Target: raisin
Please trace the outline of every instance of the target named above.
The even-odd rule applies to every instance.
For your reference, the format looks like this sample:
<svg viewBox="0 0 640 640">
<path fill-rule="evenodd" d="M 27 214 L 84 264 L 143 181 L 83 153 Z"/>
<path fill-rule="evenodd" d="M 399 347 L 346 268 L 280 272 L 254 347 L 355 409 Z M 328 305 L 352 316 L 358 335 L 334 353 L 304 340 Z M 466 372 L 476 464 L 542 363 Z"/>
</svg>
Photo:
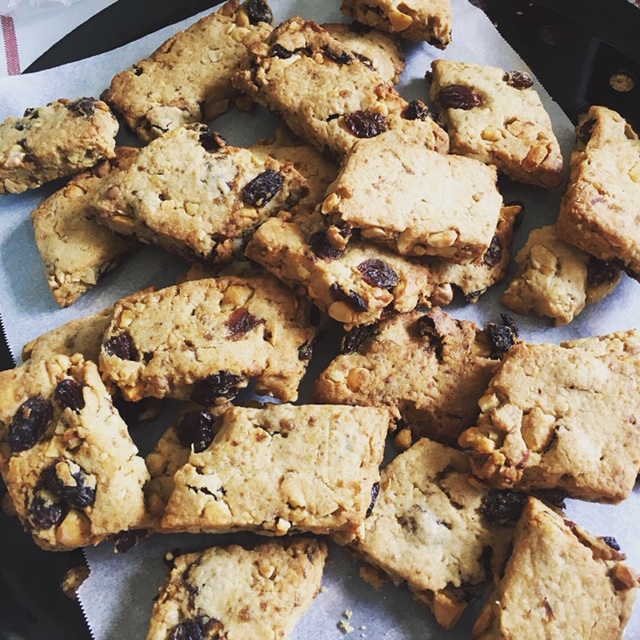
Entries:
<svg viewBox="0 0 640 640">
<path fill-rule="evenodd" d="M 422 315 L 416 322 L 416 330 L 419 337 L 428 338 L 430 348 L 434 348 L 437 360 L 442 360 L 443 357 L 444 345 L 442 337 L 437 332 L 434 320 L 428 315 Z"/>
<path fill-rule="evenodd" d="M 616 551 L 620 551 L 621 549 L 620 545 L 619 544 L 616 539 L 616 538 L 609 536 L 604 536 L 600 538 L 611 548 Z"/>
<path fill-rule="evenodd" d="M 19 122 L 17 122 L 14 126 L 14 128 L 18 131 L 22 131 L 25 129 L 25 125 L 23 123 Z"/>
<path fill-rule="evenodd" d="M 354 57 L 370 69 L 375 71 L 375 69 L 373 63 L 370 58 L 361 54 L 356 52 L 352 52 Z"/>
<path fill-rule="evenodd" d="M 205 631 L 203 627 L 202 621 L 199 617 L 192 619 L 188 619 L 181 622 L 176 626 L 173 629 L 168 637 L 168 640 L 206 640 Z"/>
<path fill-rule="evenodd" d="M 147 531 L 143 529 L 122 531 L 114 535 L 114 553 L 125 553 L 134 547 L 138 545 L 140 541 L 146 537 Z"/>
<path fill-rule="evenodd" d="M 504 490 L 490 490 L 484 498 L 480 507 L 480 513 L 493 525 L 512 525 L 517 522 L 527 502 L 527 497 L 526 493 Z"/>
<path fill-rule="evenodd" d="M 135 76 L 139 76 L 142 75 L 144 71 L 143 70 L 141 67 L 135 67 L 133 68 Z"/>
<path fill-rule="evenodd" d="M 345 51 L 336 52 L 327 45 L 322 47 L 322 50 L 328 58 L 341 65 L 349 65 L 353 60 L 352 56 Z"/>
<path fill-rule="evenodd" d="M 260 324 L 264 323 L 264 319 L 257 318 L 244 308 L 238 308 L 233 311 L 225 323 L 225 325 L 228 329 L 232 340 L 237 340 Z"/>
<path fill-rule="evenodd" d="M 266 170 L 248 183 L 242 190 L 244 202 L 247 204 L 260 207 L 265 205 L 272 200 L 275 195 L 280 191 L 284 183 L 284 176 L 279 171 L 271 170 Z"/>
<path fill-rule="evenodd" d="M 576 132 L 576 136 L 579 141 L 585 146 L 589 141 L 593 132 L 595 125 L 595 119 L 590 118 L 585 120 L 577 127 Z"/>
<path fill-rule="evenodd" d="M 34 119 L 39 117 L 39 113 L 38 109 L 34 108 L 27 108 L 24 113 L 22 117 L 29 117 L 30 119 Z"/>
<path fill-rule="evenodd" d="M 343 255 L 343 251 L 334 247 L 327 237 L 326 232 L 322 231 L 318 231 L 311 236 L 309 240 L 309 244 L 313 253 L 318 257 L 322 259 L 332 260 L 339 258 Z"/>
<path fill-rule="evenodd" d="M 359 264 L 357 268 L 362 275 L 365 282 L 371 286 L 389 290 L 391 290 L 399 283 L 399 275 L 385 262 L 378 259 L 368 259 Z"/>
<path fill-rule="evenodd" d="M 495 234 L 491 241 L 490 245 L 488 249 L 483 256 L 483 263 L 492 268 L 499 264 L 502 258 L 502 246 L 499 238 Z"/>
<path fill-rule="evenodd" d="M 379 482 L 375 482 L 372 487 L 371 494 L 371 501 L 369 506 L 366 512 L 365 518 L 369 518 L 372 513 L 376 503 L 379 494 L 380 486 Z"/>
<path fill-rule="evenodd" d="M 216 151 L 225 147 L 227 143 L 223 136 L 216 132 L 212 132 L 205 128 L 199 136 L 199 142 L 206 151 Z"/>
<path fill-rule="evenodd" d="M 385 118 L 380 114 L 372 110 L 360 110 L 344 116 L 344 121 L 349 131 L 359 138 L 372 138 L 382 133 L 388 129 L 388 124 Z"/>
<path fill-rule="evenodd" d="M 246 0 L 243 6 L 247 14 L 250 23 L 255 26 L 262 22 L 266 23 L 270 25 L 273 24 L 273 14 L 268 4 L 263 0 Z"/>
<path fill-rule="evenodd" d="M 211 414 L 207 411 L 191 411 L 186 413 L 181 417 L 176 426 L 176 433 L 179 441 L 182 446 L 189 448 L 193 445 L 193 450 L 197 453 L 201 452 L 208 448 L 214 438 L 214 432 L 213 428 L 215 420 Z"/>
<path fill-rule="evenodd" d="M 423 121 L 427 120 L 430 116 L 430 112 L 428 107 L 422 101 L 418 100 L 412 100 L 409 104 L 404 110 L 403 117 L 408 120 L 419 120 Z"/>
<path fill-rule="evenodd" d="M 346 302 L 354 309 L 358 311 L 368 311 L 368 306 L 362 297 L 352 290 L 346 292 L 338 283 L 334 283 L 330 286 L 330 290 L 334 299 L 337 300 Z"/>
<path fill-rule="evenodd" d="M 531 77 L 528 73 L 521 71 L 512 71 L 504 73 L 503 79 L 508 85 L 517 89 L 524 89 L 529 88 L 533 86 L 533 81 Z"/>
<path fill-rule="evenodd" d="M 501 314 L 502 326 L 495 323 L 490 323 L 487 327 L 487 332 L 489 341 L 492 347 L 492 356 L 497 356 L 501 357 L 507 351 L 518 342 L 519 334 L 517 326 L 511 317 L 505 314 Z"/>
<path fill-rule="evenodd" d="M 113 336 L 105 343 L 104 348 L 107 355 L 112 355 L 124 360 L 136 361 L 138 358 L 138 353 L 132 338 L 130 334 L 125 332 L 117 336 Z"/>
<path fill-rule="evenodd" d="M 313 352 L 313 348 L 314 344 L 313 340 L 309 341 L 305 341 L 298 349 L 298 356 L 299 360 L 303 361 L 307 361 L 311 359 Z"/>
<path fill-rule="evenodd" d="M 83 390 L 85 385 L 72 378 L 67 378 L 62 380 L 57 384 L 54 395 L 56 402 L 60 405 L 62 409 L 70 408 L 77 413 L 83 409 L 85 405 L 83 394 Z"/>
<path fill-rule="evenodd" d="M 349 354 L 357 352 L 365 342 L 375 334 L 376 330 L 376 325 L 359 325 L 354 327 L 343 337 L 341 345 L 341 354 Z"/>
<path fill-rule="evenodd" d="M 61 522 L 66 516 L 69 511 L 68 505 L 63 500 L 56 500 L 56 497 L 49 491 L 43 487 L 35 489 L 34 496 L 29 506 L 30 517 L 31 521 L 36 529 L 44 530 L 55 526 Z"/>
<path fill-rule="evenodd" d="M 469 293 L 465 295 L 465 300 L 470 303 L 474 303 L 486 292 L 486 288 L 484 289 L 478 290 L 470 292 Z"/>
<path fill-rule="evenodd" d="M 587 265 L 587 282 L 589 286 L 594 287 L 602 284 L 606 282 L 611 282 L 615 280 L 619 274 L 619 270 L 610 261 L 604 261 L 592 256 L 589 259 Z"/>
<path fill-rule="evenodd" d="M 554 489 L 539 489 L 533 492 L 532 492 L 534 496 L 560 509 L 565 509 L 565 500 L 567 496 L 566 492 L 560 489 L 556 488 Z"/>
<path fill-rule="evenodd" d="M 280 44 L 276 43 L 276 44 L 272 46 L 270 56 L 275 57 L 282 59 L 288 59 L 293 55 L 293 51 L 287 49 Z"/>
<path fill-rule="evenodd" d="M 214 404 L 218 398 L 230 398 L 236 395 L 238 391 L 238 385 L 242 380 L 241 376 L 223 370 L 195 383 L 191 395 L 191 399 L 199 404 L 206 406 Z"/>
<path fill-rule="evenodd" d="M 40 394 L 25 401 L 19 408 L 10 422 L 8 430 L 8 440 L 10 447 L 13 452 L 25 451 L 33 447 L 44 435 L 53 417 L 53 405 Z"/>
<path fill-rule="evenodd" d="M 64 459 L 58 459 L 42 472 L 42 478 L 44 486 L 57 496 L 65 500 L 74 507 L 83 508 L 93 505 L 96 497 L 96 478 L 92 474 L 88 474 L 81 466 L 72 460 Z"/>
<path fill-rule="evenodd" d="M 92 98 L 88 98 L 84 97 L 78 99 L 71 103 L 68 107 L 74 114 L 90 118 L 95 114 L 95 100 Z"/>
<path fill-rule="evenodd" d="M 449 85 L 441 89 L 438 95 L 438 100 L 443 108 L 454 108 L 467 110 L 481 105 L 482 101 L 479 95 L 474 88 L 464 85 Z"/>
<path fill-rule="evenodd" d="M 362 23 L 358 21 L 354 20 L 349 25 L 349 30 L 357 34 L 361 35 L 369 33 L 372 31 L 373 27 Z"/>
</svg>

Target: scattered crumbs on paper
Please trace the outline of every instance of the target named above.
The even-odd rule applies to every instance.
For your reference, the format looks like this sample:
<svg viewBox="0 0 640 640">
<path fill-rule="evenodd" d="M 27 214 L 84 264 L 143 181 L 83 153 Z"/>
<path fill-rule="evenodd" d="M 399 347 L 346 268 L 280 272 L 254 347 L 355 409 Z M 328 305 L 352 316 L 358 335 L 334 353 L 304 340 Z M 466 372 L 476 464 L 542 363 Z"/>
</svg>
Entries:
<svg viewBox="0 0 640 640">
<path fill-rule="evenodd" d="M 345 618 L 349 619 L 352 617 L 353 613 L 353 611 L 349 609 L 345 610 L 344 614 L 343 614 Z"/>
<path fill-rule="evenodd" d="M 326 588 L 323 584 L 323 586 L 321 586 L 319 591 L 321 592 L 319 593 L 323 593 L 327 591 L 327 586 Z"/>
<path fill-rule="evenodd" d="M 380 589 L 386 582 L 384 575 L 380 570 L 368 564 L 363 564 L 359 570 L 359 574 L 362 579 L 376 589 Z"/>
<path fill-rule="evenodd" d="M 338 623 L 338 627 L 344 634 L 348 634 L 353 632 L 354 631 L 354 627 L 346 620 L 342 620 Z"/>
<path fill-rule="evenodd" d="M 360 630 L 364 630 L 362 631 L 366 630 L 367 626 L 366 628 L 366 625 L 361 625 L 360 628 Z"/>
</svg>

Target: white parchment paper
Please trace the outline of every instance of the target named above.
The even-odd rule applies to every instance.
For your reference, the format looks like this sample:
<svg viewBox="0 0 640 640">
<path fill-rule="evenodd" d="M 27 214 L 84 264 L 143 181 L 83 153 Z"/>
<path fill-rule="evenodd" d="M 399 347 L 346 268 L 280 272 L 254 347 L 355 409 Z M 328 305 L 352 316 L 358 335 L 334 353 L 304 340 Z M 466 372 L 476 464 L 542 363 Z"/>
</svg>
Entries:
<svg viewBox="0 0 640 640">
<path fill-rule="evenodd" d="M 0 198 L 0 306 L 9 343 L 17 360 L 23 343 L 47 330 L 79 316 L 98 311 L 128 293 L 151 285 L 162 286 L 172 284 L 176 276 L 186 270 L 186 263 L 158 249 L 147 247 L 112 273 L 70 309 L 59 309 L 49 293 L 28 214 L 57 186 L 50 185 L 31 193 Z M 446 632 L 439 628 L 427 608 L 415 602 L 407 588 L 388 585 L 377 591 L 358 577 L 358 565 L 342 550 L 332 546 L 323 582 L 325 588 L 293 633 L 293 639 L 338 638 L 344 634 L 337 626 L 346 610 L 354 611 L 349 623 L 354 630 L 350 636 L 377 639 L 467 638 L 481 603 L 474 603 L 454 630 Z M 81 604 L 96 640 L 145 639 L 154 598 L 167 573 L 161 558 L 165 551 L 178 548 L 185 551 L 227 542 L 231 536 L 156 535 L 125 554 L 114 555 L 108 543 L 86 551 L 92 574 L 80 591 Z M 0 119 L 61 97 L 98 96 L 115 74 L 148 54 L 172 33 L 196 20 L 197 16 L 113 52 L 45 72 L 0 80 Z M 464 0 L 453 0 L 453 43 L 443 53 L 427 45 L 407 44 L 407 66 L 398 89 L 407 99 L 426 98 L 429 88 L 423 76 L 435 56 L 500 66 L 506 69 L 526 69 L 526 65 L 504 41 L 484 14 Z M 615 292 L 601 303 L 588 308 L 570 325 L 554 329 L 544 319 L 517 317 L 523 338 L 531 342 L 552 342 L 639 327 L 640 285 L 625 277 Z M 632 496 L 618 507 L 568 501 L 568 516 L 596 535 L 614 535 L 634 568 L 640 569 L 640 492 L 637 486 Z M 514 252 L 523 245 L 530 230 L 555 221 L 562 189 L 550 192 L 531 186 L 508 186 L 503 194 L 506 201 L 517 198 L 525 203 L 526 217 L 516 236 Z M 248 144 L 270 134 L 278 123 L 261 108 L 252 115 L 234 111 L 217 119 L 213 125 L 234 145 Z M 277 22 L 295 15 L 326 21 L 345 21 L 334 2 L 271 0 Z M 482 297 L 476 307 L 459 300 L 448 308 L 448 313 L 483 324 L 497 320 L 504 309 L 498 302 L 505 283 Z M 538 84 L 545 105 L 550 114 L 567 164 L 575 135 L 572 124 Z M 299 402 L 309 401 L 308 391 L 313 378 L 337 349 L 335 330 L 320 340 Z M 132 434 L 144 454 L 169 422 L 167 415 L 154 424 L 141 424 Z M 640 639 L 640 604 L 629 626 L 626 638 Z M 25 546 L 32 544 L 25 534 Z"/>
</svg>

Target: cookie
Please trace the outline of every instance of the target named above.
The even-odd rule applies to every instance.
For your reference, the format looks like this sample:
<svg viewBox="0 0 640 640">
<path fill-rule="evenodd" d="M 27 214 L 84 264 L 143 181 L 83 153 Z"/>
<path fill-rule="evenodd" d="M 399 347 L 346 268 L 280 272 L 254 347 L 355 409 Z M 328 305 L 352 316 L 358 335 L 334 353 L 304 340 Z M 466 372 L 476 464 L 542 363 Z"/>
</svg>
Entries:
<svg viewBox="0 0 640 640">
<path fill-rule="evenodd" d="M 77 175 L 63 188 L 48 198 L 32 212 L 31 217 L 37 246 L 43 261 L 48 284 L 57 303 L 64 307 L 71 305 L 96 284 L 101 276 L 115 267 L 125 255 L 139 246 L 135 239 L 122 237 L 88 219 L 87 214 L 104 181 L 118 171 L 127 169 L 135 160 L 138 150 L 130 147 L 117 147 L 115 159 L 101 161 L 92 168 Z"/>
<path fill-rule="evenodd" d="M 393 316 L 369 327 L 358 327 L 349 332 L 343 340 L 342 354 L 335 358 L 316 380 L 313 391 L 314 398 L 319 401 L 340 404 L 387 407 L 396 421 L 402 419 L 417 436 L 425 436 L 451 445 L 466 427 L 472 424 L 479 412 L 477 404 L 499 364 L 499 356 L 491 357 L 492 349 L 488 335 L 471 322 L 455 320 L 437 307 L 427 313 L 417 311 Z"/>
<path fill-rule="evenodd" d="M 346 15 L 360 22 L 385 32 L 397 33 L 410 40 L 418 42 L 425 41 L 440 49 L 444 49 L 451 41 L 451 27 L 452 17 L 450 0 L 342 0 L 341 9 Z"/>
<path fill-rule="evenodd" d="M 637 390 L 640 371 L 640 332 L 634 330 L 567 342 L 560 344 L 519 344 L 510 349 L 479 402 L 481 413 L 475 425 L 461 434 L 459 444 L 469 450 L 474 473 L 493 486 L 519 489 L 525 491 L 544 488 L 562 489 L 571 497 L 600 502 L 617 503 L 625 499 L 633 489 L 640 463 L 640 406 Z"/>
<path fill-rule="evenodd" d="M 547 113 L 528 73 L 520 71 L 505 72 L 503 69 L 464 62 L 439 59 L 432 62 L 433 77 L 429 95 L 438 108 L 445 122 L 450 138 L 451 152 L 474 158 L 496 166 L 500 171 L 514 180 L 550 188 L 558 187 L 563 179 L 563 161 L 560 148 Z"/>
<path fill-rule="evenodd" d="M 129 168 L 110 177 L 97 193 L 91 214 L 97 222 L 125 235 L 135 234 L 141 240 L 155 244 L 191 260 L 229 262 L 248 234 L 267 218 L 287 206 L 294 206 L 306 193 L 306 182 L 290 163 L 282 164 L 271 158 L 259 159 L 246 149 L 229 146 L 216 134 L 210 133 L 206 125 L 197 124 L 176 128 L 143 148 Z"/>
<path fill-rule="evenodd" d="M 93 166 L 101 160 L 113 158 L 115 154 L 115 137 L 119 129 L 117 121 L 105 103 L 91 98 L 80 98 L 75 101 L 60 99 L 41 107 L 27 109 L 22 117 L 9 117 L 0 124 L 0 195 L 21 193 L 29 189 L 37 188 L 43 184 L 78 172 Z"/>
<path fill-rule="evenodd" d="M 0 467 L 20 520 L 39 546 L 53 550 L 66 550 L 99 543 L 106 537 L 145 525 L 146 517 L 142 487 L 148 478 L 146 467 L 128 433 L 126 425 L 114 408 L 95 364 L 77 354 L 71 357 L 58 356 L 0 373 Z"/>
<path fill-rule="evenodd" d="M 309 214 L 299 214 L 288 219 L 283 216 L 271 218 L 260 227 L 246 247 L 245 255 L 264 266 L 271 273 L 298 292 L 305 295 L 322 310 L 349 329 L 356 325 L 371 324 L 391 310 L 402 312 L 411 311 L 419 305 L 447 305 L 453 296 L 451 286 L 434 277 L 429 267 L 395 254 L 366 240 L 352 240 L 343 251 L 333 248 L 328 240 L 323 217 L 319 212 Z"/>
<path fill-rule="evenodd" d="M 353 534 L 360 530 L 371 501 L 372 489 L 378 481 L 389 417 L 384 409 L 322 405 L 297 406 L 284 404 L 257 409 L 233 407 L 223 415 L 221 426 L 211 445 L 200 453 L 192 453 L 189 462 L 174 475 L 175 488 L 169 500 L 161 525 L 166 530 L 198 532 L 222 532 L 246 530 L 277 536 L 301 530 L 321 534 L 337 531 Z"/>
<path fill-rule="evenodd" d="M 120 388 L 126 400 L 137 401 L 146 396 L 191 399 L 204 406 L 221 403 L 233 397 L 254 377 L 257 393 L 273 395 L 284 401 L 294 401 L 297 397 L 298 386 L 307 366 L 315 331 L 308 320 L 308 307 L 287 288 L 269 275 L 250 279 L 229 277 L 195 280 L 156 291 L 134 294 L 116 303 L 112 322 L 105 333 L 99 360 L 103 376 Z"/>
<path fill-rule="evenodd" d="M 439 624 L 448 629 L 454 625 L 470 601 L 482 592 L 491 578 L 489 559 L 499 565 L 505 554 L 514 527 L 492 525 L 482 513 L 488 491 L 471 475 L 469 463 L 463 453 L 424 438 L 396 458 L 382 470 L 377 499 L 366 520 L 363 534 L 352 543 L 365 560 L 386 572 L 396 584 L 406 582 L 417 598 L 432 609 Z"/>
<path fill-rule="evenodd" d="M 557 326 L 571 322 L 587 305 L 600 301 L 614 290 L 621 278 L 621 270 L 614 265 L 600 260 L 557 238 L 554 226 L 547 226 L 531 231 L 526 244 L 516 257 L 518 272 L 501 298 L 501 302 L 510 309 L 524 315 L 533 313 L 553 319 Z"/>
<path fill-rule="evenodd" d="M 132 68 L 116 75 L 102 97 L 106 102 L 123 115 L 129 127 L 146 143 L 170 130 L 189 123 L 208 122 L 230 108 L 239 95 L 231 84 L 231 76 L 249 62 L 249 46 L 265 39 L 271 31 L 272 13 L 265 0 L 247 0 L 241 6 L 237 0 L 229 0 L 216 12 L 202 18 L 187 29 L 172 36 L 149 57 L 138 62 Z"/>
<path fill-rule="evenodd" d="M 496 185 L 497 176 L 495 168 L 470 158 L 439 153 L 429 148 L 419 139 L 410 137 L 397 130 L 390 130 L 370 139 L 358 140 L 341 166 L 340 173 L 328 191 L 321 209 L 336 228 L 331 238 L 336 248 L 344 248 L 348 240 L 345 229 L 358 228 L 364 238 L 387 246 L 397 253 L 416 256 L 433 255 L 461 262 L 468 262 L 482 258 L 489 248 L 496 229 L 503 203 Z"/>
<path fill-rule="evenodd" d="M 572 522 L 555 513 L 537 500 L 531 498 L 516 529 L 512 551 L 501 578 L 487 602 L 472 630 L 473 640 L 496 640 L 506 638 L 529 638 L 533 640 L 551 638 L 580 638 L 622 640 L 625 627 L 630 617 L 640 582 L 636 573 L 624 563 L 624 555 L 617 550 L 615 541 L 596 537 L 586 532 Z"/>
<path fill-rule="evenodd" d="M 309 607 L 319 591 L 327 550 L 325 543 L 312 539 L 298 538 L 283 542 L 271 541 L 257 545 L 250 550 L 237 545 L 225 547 L 213 547 L 201 552 L 181 555 L 174 560 L 174 566 L 154 605 L 149 633 L 146 640 L 160 640 L 184 638 L 287 638 L 295 625 Z"/>
<path fill-rule="evenodd" d="M 577 144 L 571 158 L 571 171 L 568 185 L 562 199 L 556 229 L 559 238 L 602 260 L 618 263 L 633 278 L 640 281 L 640 225 L 636 219 L 637 202 L 640 195 L 640 140 L 629 124 L 617 113 L 604 107 L 593 106 L 587 113 L 581 116 L 576 130 Z"/>
</svg>

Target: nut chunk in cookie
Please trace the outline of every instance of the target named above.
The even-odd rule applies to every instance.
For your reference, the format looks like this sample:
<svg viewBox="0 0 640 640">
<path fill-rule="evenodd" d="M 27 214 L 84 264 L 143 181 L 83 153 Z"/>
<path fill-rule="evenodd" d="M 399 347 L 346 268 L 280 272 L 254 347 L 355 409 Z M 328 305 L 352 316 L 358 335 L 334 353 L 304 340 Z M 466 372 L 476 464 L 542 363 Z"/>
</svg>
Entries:
<svg viewBox="0 0 640 640">
<path fill-rule="evenodd" d="M 331 239 L 336 247 L 343 248 L 349 240 L 343 229 L 358 228 L 364 238 L 382 244 L 403 255 L 424 256 L 438 256 L 463 262 L 481 259 L 490 247 L 500 216 L 503 200 L 497 188 L 497 173 L 495 168 L 470 158 L 439 153 L 425 146 L 421 140 L 406 136 L 404 131 L 390 130 L 374 138 L 356 142 L 342 165 L 339 175 L 328 191 L 321 208 L 333 225 Z"/>
<path fill-rule="evenodd" d="M 213 547 L 201 552 L 181 555 L 174 560 L 171 574 L 162 588 L 154 606 L 147 640 L 193 640 L 209 638 L 250 639 L 286 639 L 319 592 L 327 551 L 326 543 L 312 539 L 298 538 L 285 541 L 270 541 L 248 550 L 238 545 L 223 547 Z"/>
<path fill-rule="evenodd" d="M 138 152 L 137 148 L 117 147 L 115 159 L 101 161 L 91 169 L 77 175 L 63 188 L 48 198 L 31 213 L 36 243 L 44 264 L 48 284 L 57 303 L 64 307 L 71 305 L 96 284 L 101 276 L 115 267 L 124 255 L 135 249 L 140 244 L 133 239 L 120 236 L 91 220 L 87 216 L 95 197 L 106 180 L 116 172 L 131 166 Z"/>
<path fill-rule="evenodd" d="M 27 109 L 22 117 L 9 117 L 0 124 L 0 195 L 21 193 L 46 183 L 78 172 L 93 166 L 101 160 L 113 158 L 115 154 L 115 139 L 119 126 L 117 121 L 105 103 L 91 98 L 83 97 L 76 100 L 60 99 L 41 107 Z"/>
<path fill-rule="evenodd" d="M 562 182 L 563 160 L 559 144 L 552 128 L 551 121 L 533 85 L 533 80 L 526 72 L 516 71 L 506 72 L 500 68 L 440 59 L 432 62 L 433 78 L 429 94 L 442 114 L 450 136 L 451 152 L 475 158 L 489 164 L 494 164 L 502 172 L 514 180 L 550 188 L 556 187 Z"/>
<path fill-rule="evenodd" d="M 222 532 L 248 530 L 263 534 L 280 536 L 293 531 L 306 531 L 321 534 L 337 531 L 352 535 L 360 531 L 371 501 L 372 489 L 378 481 L 389 417 L 384 409 L 327 405 L 306 405 L 298 406 L 283 404 L 257 409 L 233 407 L 223 415 L 219 431 L 210 446 L 200 453 L 192 453 L 189 462 L 174 475 L 175 486 L 162 521 L 164 530 L 200 532 Z"/>
<path fill-rule="evenodd" d="M 115 306 L 113 319 L 105 333 L 100 356 L 100 368 L 105 378 L 118 386 L 126 399 L 135 402 L 146 396 L 191 399 L 204 406 L 219 404 L 233 397 L 254 377 L 257 392 L 273 395 L 284 401 L 296 401 L 299 383 L 307 367 L 315 331 L 309 321 L 309 307 L 270 275 L 245 279 L 230 276 L 195 280 L 156 291 L 134 294 L 119 301 Z"/>
<path fill-rule="evenodd" d="M 378 320 L 390 309 L 401 312 L 411 311 L 419 305 L 447 305 L 453 297 L 451 286 L 434 278 L 429 267 L 398 255 L 365 240 L 352 240 L 343 251 L 333 247 L 328 239 L 322 215 L 317 211 L 312 214 L 299 214 L 288 220 L 278 217 L 271 218 L 258 229 L 245 249 L 245 255 L 261 264 L 275 276 L 296 290 L 303 293 L 322 310 L 349 329 L 357 325 L 370 324 Z"/>
<path fill-rule="evenodd" d="M 473 472 L 493 486 L 526 490 L 561 488 L 571 497 L 614 504 L 625 499 L 633 489 L 640 463 L 640 397 L 637 392 L 640 375 L 640 331 L 631 331 L 555 344 L 519 344 L 510 349 L 479 403 L 481 413 L 475 426 L 462 433 L 459 439 L 460 446 L 470 449 Z"/>
<path fill-rule="evenodd" d="M 556 326 L 569 323 L 589 304 L 600 301 L 615 289 L 621 278 L 621 271 L 619 267 L 589 255 L 557 238 L 554 226 L 546 226 L 531 232 L 525 246 L 516 257 L 518 272 L 500 300 L 504 305 L 520 314 L 534 313 L 554 319 Z"/>
<path fill-rule="evenodd" d="M 250 68 L 239 72 L 233 79 L 234 85 L 246 93 L 257 102 L 283 118 L 292 131 L 328 157 L 337 160 L 342 159 L 357 139 L 374 137 L 390 128 L 399 127 L 416 115 L 412 112 L 406 113 L 408 103 L 396 92 L 394 88 L 351 51 L 348 45 L 335 38 L 315 22 L 293 17 L 275 29 L 265 44 L 253 48 L 253 60 Z M 433 148 L 449 147 L 446 133 L 430 118 L 420 119 L 421 131 L 415 130 L 418 136 Z"/>
<path fill-rule="evenodd" d="M 340 404 L 387 407 L 396 420 L 402 419 L 417 436 L 425 436 L 449 444 L 454 443 L 462 431 L 474 421 L 478 414 L 477 404 L 499 363 L 498 349 L 492 349 L 488 333 L 481 332 L 473 322 L 455 320 L 436 307 L 427 313 L 416 311 L 388 318 L 375 325 L 354 328 L 343 338 L 343 351 L 319 376 L 314 387 L 314 397 L 320 401 Z M 517 336 L 511 328 L 497 326 L 494 334 L 504 338 L 493 343 L 502 350 L 509 347 L 509 339 Z"/>
<path fill-rule="evenodd" d="M 468 460 L 463 453 L 424 438 L 393 460 L 382 472 L 377 497 L 366 520 L 363 534 L 352 543 L 366 561 L 381 568 L 397 583 L 405 580 L 417 599 L 432 609 L 439 624 L 446 628 L 453 626 L 471 600 L 480 594 L 490 580 L 489 561 L 499 566 L 514 528 L 510 525 L 493 524 L 482 514 L 488 490 L 480 485 L 471 473 Z"/>
<path fill-rule="evenodd" d="M 571 157 L 571 169 L 568 187 L 562 199 L 556 229 L 559 238 L 602 260 L 611 260 L 620 264 L 631 277 L 640 280 L 640 223 L 637 216 L 638 204 L 640 197 L 640 140 L 629 124 L 617 113 L 606 108 L 594 106 L 580 118 L 576 133 L 576 147 Z"/>
<path fill-rule="evenodd" d="M 247 0 L 240 6 L 238 0 L 230 0 L 216 12 L 204 17 L 187 29 L 172 36 L 149 57 L 138 62 L 129 70 L 123 71 L 114 77 L 108 90 L 103 93 L 102 98 L 124 116 L 127 123 L 141 139 L 147 142 L 172 129 L 185 124 L 209 121 L 230 108 L 240 94 L 231 84 L 232 75 L 248 63 L 250 46 L 265 39 L 271 31 L 272 13 L 265 0 Z"/>
<path fill-rule="evenodd" d="M 622 640 L 625 627 L 629 621 L 640 584 L 637 574 L 623 562 L 625 556 L 609 544 L 606 538 L 595 537 L 553 511 L 534 498 L 530 498 L 515 531 L 512 551 L 500 580 L 489 598 L 472 631 L 473 640 L 501 640 L 505 638 L 525 638 L 533 640 L 544 640 L 548 638 L 575 638 L 595 640 Z"/>
<path fill-rule="evenodd" d="M 209 131 L 206 125 L 198 124 L 178 128 L 153 141 L 140 151 L 134 162 L 127 169 L 109 177 L 96 196 L 91 214 L 95 220 L 117 232 L 127 235 L 135 234 L 143 241 L 155 244 L 189 259 L 229 262 L 248 234 L 267 218 L 286 207 L 295 205 L 307 192 L 305 179 L 296 171 L 291 163 L 282 163 L 270 157 L 256 157 L 248 150 L 227 145 L 221 137 Z"/>
<path fill-rule="evenodd" d="M 0 469 L 20 519 L 40 547 L 53 550 L 65 550 L 95 544 L 118 532 L 141 527 L 146 523 L 143 487 L 149 476 L 145 465 L 128 433 L 126 425 L 114 408 L 95 364 L 76 354 L 71 357 L 57 356 L 0 373 Z"/>
<path fill-rule="evenodd" d="M 444 49 L 451 41 L 451 25 L 452 17 L 450 0 L 342 0 L 341 9 L 346 15 L 362 23 L 386 32 L 397 33 L 410 40 L 418 42 L 425 41 L 440 49 Z"/>
</svg>

